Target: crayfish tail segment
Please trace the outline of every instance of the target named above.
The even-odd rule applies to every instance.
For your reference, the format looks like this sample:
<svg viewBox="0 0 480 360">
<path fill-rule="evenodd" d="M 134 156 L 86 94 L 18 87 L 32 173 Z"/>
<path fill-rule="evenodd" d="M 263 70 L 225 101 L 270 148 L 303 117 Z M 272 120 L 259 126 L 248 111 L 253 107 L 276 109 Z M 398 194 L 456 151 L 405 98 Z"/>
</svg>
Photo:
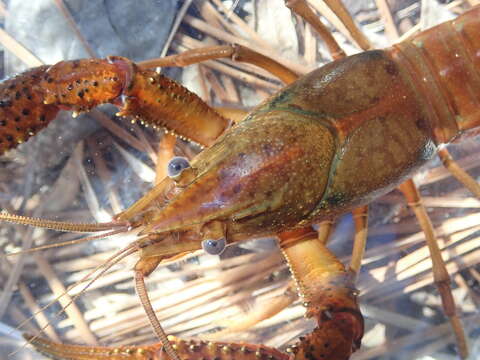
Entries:
<svg viewBox="0 0 480 360">
<path fill-rule="evenodd" d="M 44 97 L 43 92 L 39 87 L 48 66 L 39 66 L 2 82 L 0 85 L 0 155 L 24 142 L 29 138 L 48 125 L 49 122 L 55 118 L 59 110 L 56 106 L 43 104 Z"/>
<path fill-rule="evenodd" d="M 322 242 L 318 240 L 316 232 L 309 229 L 301 229 L 279 234 L 280 245 L 287 260 L 304 304 L 307 308 L 306 316 L 315 318 L 319 326 L 310 334 L 300 339 L 300 342 L 288 349 L 294 354 L 294 360 L 313 359 L 346 360 L 360 345 L 364 330 L 363 318 L 357 304 L 357 292 L 353 285 L 354 278 L 332 252 L 328 250 Z"/>
<path fill-rule="evenodd" d="M 121 360 L 167 360 L 170 358 L 166 354 L 161 343 L 144 346 L 98 347 L 60 344 L 41 338 L 35 338 L 30 335 L 24 335 L 27 341 L 33 345 L 37 351 L 50 358 L 58 360 Z M 179 355 L 180 359 L 198 360 L 289 360 L 289 356 L 275 349 L 261 345 L 241 344 L 233 344 L 218 342 L 210 342 L 195 340 L 186 341 L 173 337 L 169 337 L 170 341 Z"/>
</svg>

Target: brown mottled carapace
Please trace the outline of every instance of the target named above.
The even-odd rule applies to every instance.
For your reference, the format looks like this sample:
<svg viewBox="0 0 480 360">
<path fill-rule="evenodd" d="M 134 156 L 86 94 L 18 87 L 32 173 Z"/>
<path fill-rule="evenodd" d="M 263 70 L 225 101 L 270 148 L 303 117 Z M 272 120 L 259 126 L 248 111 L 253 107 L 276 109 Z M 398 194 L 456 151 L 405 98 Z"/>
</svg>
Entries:
<svg viewBox="0 0 480 360">
<path fill-rule="evenodd" d="M 323 193 L 316 193 L 311 196 L 317 199 L 316 205 L 308 214 L 296 219 L 300 225 L 335 217 L 358 206 L 366 204 L 395 187 L 407 179 L 422 165 L 434 156 L 437 146 L 454 140 L 467 131 L 480 125 L 480 6 L 453 21 L 442 24 L 389 49 L 364 52 L 329 64 L 306 75 L 285 88 L 253 111 L 245 121 L 269 123 L 273 117 L 276 123 L 291 123 L 295 118 L 300 128 L 306 122 L 315 123 L 325 131 L 305 134 L 303 141 L 308 144 L 315 135 L 325 158 L 333 151 L 329 164 L 319 162 L 317 167 L 323 167 L 323 175 L 317 177 L 320 183 L 326 183 Z M 291 216 L 282 218 L 285 224 L 296 220 Z M 326 141 L 325 132 L 330 133 L 334 141 Z M 299 180 L 299 186 L 309 180 Z M 313 160 L 312 148 L 309 152 Z"/>
</svg>

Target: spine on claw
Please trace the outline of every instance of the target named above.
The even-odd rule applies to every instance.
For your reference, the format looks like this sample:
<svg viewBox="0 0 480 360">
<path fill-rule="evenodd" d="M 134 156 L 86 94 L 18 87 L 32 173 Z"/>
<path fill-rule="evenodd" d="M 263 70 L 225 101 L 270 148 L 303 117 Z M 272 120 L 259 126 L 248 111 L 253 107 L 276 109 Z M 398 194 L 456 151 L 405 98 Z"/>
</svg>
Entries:
<svg viewBox="0 0 480 360">
<path fill-rule="evenodd" d="M 35 348 L 39 352 L 51 358 L 58 360 L 153 360 L 165 360 L 169 359 L 160 343 L 143 346 L 123 346 L 115 348 L 109 347 L 89 347 L 85 346 L 60 344 L 41 338 L 34 338 L 28 334 L 24 336 Z M 223 342 L 212 342 L 196 340 L 185 341 L 172 337 L 168 337 L 181 359 L 196 360 L 289 360 L 289 356 L 274 349 L 262 345 L 242 344 L 231 344 Z"/>
<path fill-rule="evenodd" d="M 5 81 L 0 84 L 0 155 L 24 142 L 29 138 L 48 125 L 49 122 L 55 118 L 59 110 L 57 106 L 43 104 L 44 99 L 43 92 L 39 86 L 46 71 L 49 66 L 41 66 L 28 71 Z"/>
<path fill-rule="evenodd" d="M 71 110 L 77 113 L 87 111 L 101 104 L 110 103 L 120 107 L 119 115 L 139 118 L 146 124 L 153 127 L 164 128 L 203 145 L 210 145 L 229 125 L 228 121 L 215 112 L 196 95 L 177 83 L 154 71 L 142 69 L 128 59 L 120 57 L 110 57 L 106 59 L 86 59 L 60 62 L 52 66 L 42 66 L 30 70 L 5 81 L 0 86 L 0 155 L 22 143 L 48 125 L 56 116 L 59 110 Z"/>
<path fill-rule="evenodd" d="M 143 70 L 134 65 L 135 72 L 131 82 L 124 91 L 121 98 L 121 110 L 119 115 L 124 116 L 130 115 L 143 120 L 153 126 L 162 127 L 177 133 L 181 133 L 183 137 L 205 146 L 211 145 L 229 126 L 229 122 L 201 100 L 198 96 L 172 80 L 152 70 Z"/>
<path fill-rule="evenodd" d="M 113 56 L 106 59 L 89 59 L 61 62 L 51 67 L 46 71 L 45 80 L 41 85 L 45 90 L 45 104 L 54 104 L 62 108 L 79 112 L 86 111 L 104 103 L 112 103 L 120 108 L 118 115 L 123 116 L 130 116 L 140 119 L 149 126 L 168 129 L 202 145 L 209 145 L 229 126 L 228 122 L 215 112 L 196 95 L 174 81 L 154 71 L 140 68 L 127 58 Z M 213 117 L 219 120 L 215 122 L 209 121 Z"/>
</svg>

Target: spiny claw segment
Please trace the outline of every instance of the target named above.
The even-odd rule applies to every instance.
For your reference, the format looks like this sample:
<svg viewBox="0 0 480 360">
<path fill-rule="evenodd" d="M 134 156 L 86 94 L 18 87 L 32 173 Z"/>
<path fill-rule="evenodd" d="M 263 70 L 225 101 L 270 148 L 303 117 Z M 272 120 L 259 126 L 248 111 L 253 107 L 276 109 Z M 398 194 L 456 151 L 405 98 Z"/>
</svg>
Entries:
<svg viewBox="0 0 480 360">
<path fill-rule="evenodd" d="M 58 344 L 46 339 L 36 338 L 30 335 L 23 335 L 35 348 L 39 352 L 50 358 L 58 360 L 107 360 L 152 360 L 169 359 L 160 343 L 144 346 L 123 346 L 115 348 L 107 347 L 94 347 L 74 345 Z M 289 355 L 282 353 L 275 349 L 261 345 L 241 344 L 230 344 L 222 342 L 209 342 L 197 340 L 184 341 L 170 336 L 169 339 L 182 360 L 277 360 L 289 360 Z"/>
<path fill-rule="evenodd" d="M 208 147 L 231 123 L 218 114 L 197 96 L 175 82 L 153 71 L 142 69 L 126 58 L 112 56 L 105 59 L 86 59 L 60 62 L 52 66 L 41 66 L 25 72 L 5 81 L 0 84 L 0 155 L 25 141 L 47 125 L 55 118 L 59 110 L 73 110 L 75 115 L 106 103 L 111 103 L 121 108 L 118 115 L 134 117 L 146 125 L 156 128 L 162 128 Z"/>
<path fill-rule="evenodd" d="M 101 59 L 87 59 L 68 61 L 62 61 L 48 68 L 44 75 L 41 85 L 45 92 L 44 103 L 57 105 L 59 107 L 66 110 L 72 110 L 78 113 L 85 111 L 104 103 L 113 103 L 122 93 L 125 88 L 129 86 L 133 69 L 133 63 L 126 61 L 114 61 L 109 59 L 105 60 Z"/>
<path fill-rule="evenodd" d="M 363 319 L 359 311 L 351 309 L 337 309 L 330 311 L 325 311 L 320 314 L 318 320 L 319 325 L 315 330 L 304 337 L 301 337 L 298 343 L 288 348 L 287 351 L 294 354 L 293 359 L 298 360 L 320 359 L 337 360 L 346 360 L 350 358 L 351 354 L 359 348 L 361 339 L 363 335 Z"/>
<path fill-rule="evenodd" d="M 194 141 L 205 146 L 211 145 L 229 126 L 229 122 L 201 100 L 198 96 L 177 83 L 162 75 L 150 70 L 140 70 L 135 66 L 136 70 L 130 87 L 125 89 L 122 100 L 123 106 L 119 113 L 122 116 L 132 115 L 155 127 L 165 128 L 184 138 Z"/>
<path fill-rule="evenodd" d="M 55 118 L 59 109 L 53 105 L 44 105 L 44 94 L 39 87 L 43 76 L 48 66 L 42 66 L 30 70 L 4 81 L 0 85 L 0 155 L 22 143 L 42 129 L 47 126 L 49 122 Z"/>
</svg>

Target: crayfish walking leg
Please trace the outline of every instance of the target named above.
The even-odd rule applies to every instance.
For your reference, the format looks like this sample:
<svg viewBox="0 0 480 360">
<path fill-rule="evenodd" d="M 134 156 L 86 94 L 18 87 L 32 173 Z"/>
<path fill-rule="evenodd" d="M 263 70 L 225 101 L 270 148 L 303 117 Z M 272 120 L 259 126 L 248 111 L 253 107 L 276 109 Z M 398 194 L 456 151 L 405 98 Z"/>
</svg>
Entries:
<svg viewBox="0 0 480 360">
<path fill-rule="evenodd" d="M 317 239 L 317 233 L 309 228 L 279 234 L 280 245 L 287 260 L 301 297 L 307 309 L 306 316 L 316 318 L 319 326 L 310 334 L 301 339 L 300 342 L 290 347 L 288 351 L 293 354 L 292 359 L 348 359 L 353 352 L 359 347 L 364 329 L 363 318 L 356 303 L 357 291 L 353 285 L 354 277 L 326 247 Z"/>
</svg>

